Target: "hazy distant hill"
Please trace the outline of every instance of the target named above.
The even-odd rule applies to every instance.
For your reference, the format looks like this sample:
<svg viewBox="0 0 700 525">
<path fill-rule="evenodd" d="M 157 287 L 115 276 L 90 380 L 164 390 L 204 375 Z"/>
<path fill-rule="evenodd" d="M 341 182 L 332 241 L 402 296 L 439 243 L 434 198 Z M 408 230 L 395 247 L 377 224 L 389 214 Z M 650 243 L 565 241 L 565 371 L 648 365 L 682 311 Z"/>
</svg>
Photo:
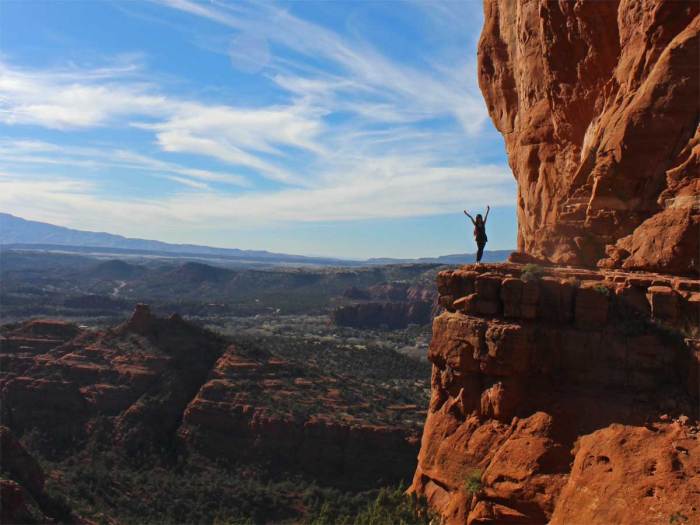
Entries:
<svg viewBox="0 0 700 525">
<path fill-rule="evenodd" d="M 253 263 L 282 264 L 302 264 L 342 266 L 373 265 L 412 263 L 462 264 L 474 262 L 474 254 L 453 254 L 431 258 L 409 259 L 385 258 L 374 258 L 366 260 L 351 260 L 283 254 L 259 250 L 244 250 L 232 248 L 218 248 L 206 246 L 186 244 L 172 244 L 159 241 L 133 238 L 101 232 L 93 232 L 73 229 L 42 222 L 23 219 L 7 213 L 0 213 L 0 244 L 7 248 L 30 248 L 51 251 L 111 253 L 116 254 L 147 254 L 204 258 L 223 258 Z M 504 261 L 512 250 L 498 250 L 484 252 L 484 262 L 497 262 Z"/>
<path fill-rule="evenodd" d="M 100 248 L 146 252 L 153 252 L 180 255 L 211 255 L 256 260 L 268 260 L 276 262 L 330 264 L 339 262 L 335 259 L 311 257 L 274 253 L 266 251 L 219 248 L 187 244 L 172 244 L 159 241 L 132 238 L 101 232 L 93 232 L 73 229 L 36 221 L 26 220 L 7 213 L 0 213 L 0 244 L 4 245 L 29 244 L 34 245 Z"/>
<path fill-rule="evenodd" d="M 429 258 L 423 258 L 411 259 L 410 262 L 415 263 L 433 263 L 449 265 L 462 264 L 469 264 L 475 262 L 475 253 L 465 253 L 463 254 L 453 254 Z M 482 262 L 504 262 L 514 250 L 495 250 L 493 251 L 484 251 Z M 369 264 L 378 264 L 380 265 L 401 263 L 409 261 L 405 259 L 383 258 L 371 258 L 366 261 Z"/>
<path fill-rule="evenodd" d="M 98 263 L 86 272 L 92 277 L 106 279 L 132 279 L 141 276 L 146 270 L 143 266 L 132 264 L 119 260 L 109 260 Z"/>
</svg>

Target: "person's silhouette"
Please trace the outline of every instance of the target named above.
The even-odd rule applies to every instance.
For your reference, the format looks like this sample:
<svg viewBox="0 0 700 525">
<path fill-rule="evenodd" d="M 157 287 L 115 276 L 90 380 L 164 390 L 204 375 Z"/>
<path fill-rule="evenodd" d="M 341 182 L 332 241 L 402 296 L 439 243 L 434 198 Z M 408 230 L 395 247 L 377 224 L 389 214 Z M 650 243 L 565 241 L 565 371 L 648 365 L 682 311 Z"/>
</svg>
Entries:
<svg viewBox="0 0 700 525">
<path fill-rule="evenodd" d="M 486 223 L 490 209 L 487 205 L 485 217 L 482 218 L 482 214 L 477 214 L 475 219 L 464 209 L 464 213 L 472 222 L 474 226 L 474 237 L 478 248 L 476 256 L 476 262 L 480 263 L 483 253 L 485 245 L 488 240 L 486 233 Z"/>
</svg>

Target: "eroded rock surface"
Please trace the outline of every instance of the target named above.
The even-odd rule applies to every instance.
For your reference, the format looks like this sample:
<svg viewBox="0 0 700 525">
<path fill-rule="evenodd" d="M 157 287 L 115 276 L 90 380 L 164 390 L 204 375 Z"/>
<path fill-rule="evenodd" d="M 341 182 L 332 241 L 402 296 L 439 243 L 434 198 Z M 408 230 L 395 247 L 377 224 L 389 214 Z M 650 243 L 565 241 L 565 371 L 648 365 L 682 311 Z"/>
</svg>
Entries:
<svg viewBox="0 0 700 525">
<path fill-rule="evenodd" d="M 358 410 L 355 390 L 350 384 L 340 385 L 339 379 L 310 367 L 305 368 L 270 354 L 252 349 L 245 350 L 231 345 L 217 362 L 207 381 L 186 408 L 178 435 L 185 445 L 219 461 L 237 461 L 254 459 L 309 474 L 319 479 L 342 485 L 369 485 L 382 481 L 410 479 L 419 441 L 419 426 L 409 430 L 382 424 L 372 424 L 364 411 Z M 382 400 L 367 392 L 363 402 L 380 410 L 388 410 Z M 413 406 L 396 407 L 408 417 L 422 412 L 421 407 Z"/>
<path fill-rule="evenodd" d="M 443 272 L 437 277 L 441 304 L 447 311 L 435 319 L 429 357 L 433 364 L 432 396 L 412 491 L 423 494 L 449 523 L 700 523 L 700 445 L 698 439 L 700 344 L 700 136 L 698 125 L 700 110 L 700 3 L 687 1 L 633 0 L 608 1 L 485 0 L 485 22 L 479 46 L 479 81 L 492 119 L 504 137 L 509 160 L 518 184 L 519 252 L 510 258 L 513 263 L 541 262 L 546 268 L 516 264 L 478 266 Z"/>
<path fill-rule="evenodd" d="M 518 183 L 519 251 L 554 263 L 650 270 L 679 274 L 698 274 L 700 267 L 700 132 L 698 128 L 700 80 L 700 4 L 694 1 L 630 0 L 611 1 L 485 0 L 485 22 L 479 46 L 479 81 L 491 118 L 504 137 L 510 164 Z"/>
<path fill-rule="evenodd" d="M 471 266 L 438 274 L 439 299 L 446 311 L 435 319 L 428 357 L 433 364 L 431 400 L 412 490 L 427 497 L 431 505 L 450 523 L 667 523 L 677 512 L 692 522 L 700 520 L 698 398 L 700 281 L 658 274 L 549 268 L 536 270 L 514 264 Z"/>
</svg>

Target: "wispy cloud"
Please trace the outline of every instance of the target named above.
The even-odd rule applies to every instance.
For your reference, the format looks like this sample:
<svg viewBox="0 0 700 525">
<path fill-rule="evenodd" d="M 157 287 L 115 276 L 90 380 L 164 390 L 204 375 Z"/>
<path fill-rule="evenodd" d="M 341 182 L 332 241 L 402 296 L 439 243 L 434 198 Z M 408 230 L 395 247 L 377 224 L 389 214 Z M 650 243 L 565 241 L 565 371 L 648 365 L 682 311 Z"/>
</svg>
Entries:
<svg viewBox="0 0 700 525">
<path fill-rule="evenodd" d="M 256 35 L 256 41 L 266 39 L 305 57 L 327 61 L 327 67 L 322 70 L 310 68 L 308 61 L 286 58 L 274 60 L 268 65 L 274 72 L 272 78 L 280 87 L 305 100 L 311 105 L 335 111 L 350 111 L 370 120 L 388 122 L 418 121 L 447 115 L 456 119 L 468 134 L 478 133 L 486 119 L 487 114 L 475 78 L 469 71 L 475 71 L 475 57 L 469 58 L 463 52 L 461 61 L 430 62 L 423 68 L 402 64 L 388 58 L 363 39 L 351 40 L 323 27 L 292 15 L 288 10 L 271 4 L 237 2 L 233 4 L 221 3 L 204 4 L 185 0 L 160 0 L 161 5 L 210 20 L 246 35 Z M 437 2 L 426 9 L 433 17 L 452 17 L 451 23 L 456 23 L 454 15 L 467 13 L 445 2 Z M 223 44 L 220 52 L 231 52 Z M 464 16 L 459 16 L 459 22 L 466 23 Z"/>
<path fill-rule="evenodd" d="M 249 187 L 250 183 L 245 177 L 233 174 L 187 167 L 123 149 L 115 150 L 108 148 L 66 146 L 37 140 L 0 140 L 0 162 L 7 166 L 20 165 L 49 165 L 71 167 L 80 167 L 89 169 L 120 168 L 139 171 L 157 176 L 164 177 L 192 188 L 208 189 L 206 182 L 215 182 L 242 187 Z"/>
<path fill-rule="evenodd" d="M 87 128 L 113 123 L 119 118 L 137 114 L 162 115 L 167 111 L 167 101 L 162 97 L 151 95 L 147 84 L 123 81 L 133 72 L 133 67 L 90 69 L 67 68 L 47 71 L 41 71 L 12 67 L 0 61 L 0 122 L 11 125 L 30 124 L 56 129 Z"/>
<path fill-rule="evenodd" d="M 483 166 L 477 169 L 449 168 L 429 168 L 418 166 L 398 177 L 381 175 L 382 168 L 362 173 L 356 178 L 343 183 L 311 189 L 287 189 L 271 192 L 251 192 L 241 195 L 229 195 L 207 191 L 176 194 L 165 198 L 120 200 L 94 196 L 92 184 L 66 179 L 49 180 L 41 179 L 0 178 L 0 206 L 34 218 L 55 219 L 60 223 L 79 227 L 85 213 L 92 214 L 91 226 L 106 229 L 118 223 L 121 233 L 136 235 L 147 219 L 157 224 L 168 223 L 170 227 L 213 224 L 229 224 L 241 227 L 278 221 L 290 222 L 343 221 L 432 215 L 466 207 L 481 207 L 485 201 L 495 206 L 510 204 L 513 198 L 509 171 L 500 166 Z"/>
<path fill-rule="evenodd" d="M 206 85 L 190 81 L 186 94 L 178 80 L 158 75 L 141 55 L 121 56 L 101 67 L 57 66 L 49 68 L 21 67 L 0 56 L 0 124 L 13 128 L 15 139 L 0 141 L 0 206 L 9 211 L 78 227 L 112 229 L 118 224 L 123 234 L 138 235 L 145 222 L 170 225 L 223 223 L 234 225 L 275 222 L 342 221 L 424 216 L 481 204 L 504 205 L 514 203 L 514 186 L 507 165 L 483 164 L 477 159 L 487 115 L 476 81 L 475 58 L 460 50 L 467 40 L 459 33 L 457 52 L 429 53 L 408 61 L 380 49 L 360 31 L 341 32 L 302 18 L 275 4 L 252 2 L 192 2 L 188 0 L 159 0 L 148 6 L 181 18 L 193 17 L 219 28 L 217 35 L 197 38 L 210 49 L 229 57 L 231 66 L 260 79 L 275 96 L 243 101 L 233 86 L 222 96 L 208 96 Z M 105 196 L 98 173 L 106 169 L 132 171 L 173 182 L 171 192 L 146 198 Z M 413 5 L 438 30 L 453 36 L 462 30 L 466 7 L 438 1 Z M 103 138 L 111 130 L 143 137 L 137 145 Z M 38 127 L 51 132 L 51 137 L 71 137 L 70 141 L 36 139 Z M 176 31 L 195 31 L 179 20 Z M 100 140 L 90 138 L 89 131 L 101 132 Z M 137 12 L 140 6 L 130 3 L 129 11 Z"/>
<path fill-rule="evenodd" d="M 134 69 L 106 68 L 101 70 L 67 69 L 40 71 L 22 69 L 0 62 L 0 122 L 10 125 L 27 124 L 62 130 L 108 126 L 127 125 L 152 130 L 162 151 L 190 153 L 212 156 L 229 164 L 251 168 L 264 177 L 286 182 L 299 181 L 296 177 L 277 162 L 263 159 L 258 153 L 275 154 L 281 158 L 278 145 L 320 151 L 321 147 L 313 142 L 314 135 L 320 130 L 321 124 L 312 111 L 305 111 L 297 105 L 256 109 L 206 104 L 163 94 L 153 85 L 133 78 Z"/>
</svg>

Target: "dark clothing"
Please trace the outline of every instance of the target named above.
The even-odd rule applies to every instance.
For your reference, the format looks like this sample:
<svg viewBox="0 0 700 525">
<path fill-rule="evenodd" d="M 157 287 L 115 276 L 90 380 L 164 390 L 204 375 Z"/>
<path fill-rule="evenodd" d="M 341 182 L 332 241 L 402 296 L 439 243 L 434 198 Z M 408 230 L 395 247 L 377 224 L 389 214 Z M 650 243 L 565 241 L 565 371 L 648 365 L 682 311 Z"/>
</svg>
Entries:
<svg viewBox="0 0 700 525">
<path fill-rule="evenodd" d="M 487 237 L 485 227 L 485 222 L 475 223 L 474 228 L 474 236 L 477 244 L 478 250 L 476 256 L 476 261 L 480 262 L 483 255 L 484 248 L 487 241 Z"/>
<path fill-rule="evenodd" d="M 486 242 L 481 242 L 477 241 L 477 245 L 478 249 L 476 256 L 476 262 L 480 262 L 483 255 L 483 253 Z"/>
<path fill-rule="evenodd" d="M 480 224 L 475 224 L 474 229 L 474 236 L 477 244 L 481 243 L 485 243 L 488 241 L 485 228 L 485 222 Z"/>
</svg>

